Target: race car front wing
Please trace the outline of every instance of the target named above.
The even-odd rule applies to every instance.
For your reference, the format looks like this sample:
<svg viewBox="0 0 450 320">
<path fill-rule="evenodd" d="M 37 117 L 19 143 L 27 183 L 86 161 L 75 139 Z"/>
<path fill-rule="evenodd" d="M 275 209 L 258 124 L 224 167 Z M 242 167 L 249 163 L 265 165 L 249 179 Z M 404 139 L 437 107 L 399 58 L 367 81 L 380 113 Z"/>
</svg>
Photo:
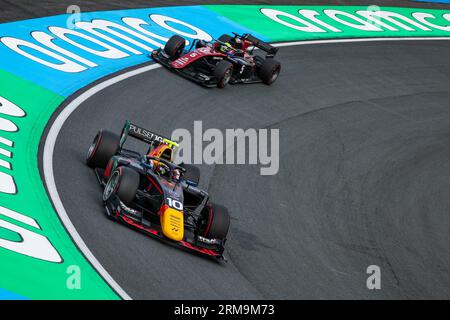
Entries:
<svg viewBox="0 0 450 320">
<path fill-rule="evenodd" d="M 207 75 L 203 73 L 195 71 L 193 68 L 185 67 L 187 68 L 177 69 L 173 68 L 170 63 L 171 61 L 163 49 L 159 48 L 159 49 L 153 51 L 150 55 L 151 58 L 171 71 L 180 75 L 187 79 L 206 87 L 214 87 L 217 85 L 217 81 L 215 77 Z"/>
</svg>

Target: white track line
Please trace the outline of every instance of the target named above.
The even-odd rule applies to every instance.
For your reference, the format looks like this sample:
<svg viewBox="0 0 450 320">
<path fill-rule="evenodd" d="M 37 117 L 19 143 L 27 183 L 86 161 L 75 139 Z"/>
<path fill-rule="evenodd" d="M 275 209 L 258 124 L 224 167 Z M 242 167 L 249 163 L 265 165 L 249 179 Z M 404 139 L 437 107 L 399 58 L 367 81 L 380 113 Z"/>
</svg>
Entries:
<svg viewBox="0 0 450 320">
<path fill-rule="evenodd" d="M 314 40 L 300 41 L 290 42 L 276 43 L 272 46 L 280 47 L 300 45 L 311 45 L 320 44 L 341 43 L 345 43 L 368 42 L 391 41 L 415 41 L 438 40 L 450 40 L 450 37 L 380 37 L 376 38 L 364 38 L 342 39 L 334 39 Z"/>
<path fill-rule="evenodd" d="M 131 298 L 111 276 L 90 251 L 70 220 L 59 196 L 56 186 L 53 169 L 53 157 L 55 144 L 60 131 L 65 122 L 76 109 L 84 102 L 95 94 L 112 85 L 129 78 L 160 67 L 158 64 L 151 65 L 139 68 L 114 77 L 98 84 L 89 89 L 76 98 L 65 107 L 54 121 L 49 131 L 45 142 L 43 156 L 43 170 L 45 181 L 50 198 L 60 219 L 76 245 L 81 251 L 85 257 L 103 278 L 117 293 L 122 298 L 126 300 L 131 300 Z M 301 45 L 328 44 L 333 43 L 375 42 L 378 41 L 407 41 L 446 40 L 450 40 L 450 37 L 419 37 L 415 38 L 370 38 L 348 39 L 317 40 L 277 43 L 273 45 L 279 47 Z"/>
</svg>

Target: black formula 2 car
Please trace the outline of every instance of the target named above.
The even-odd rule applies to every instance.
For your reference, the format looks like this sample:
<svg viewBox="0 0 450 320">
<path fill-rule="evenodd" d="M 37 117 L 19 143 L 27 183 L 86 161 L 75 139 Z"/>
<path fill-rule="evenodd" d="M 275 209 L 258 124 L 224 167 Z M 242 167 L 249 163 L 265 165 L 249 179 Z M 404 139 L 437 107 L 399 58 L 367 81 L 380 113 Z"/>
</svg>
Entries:
<svg viewBox="0 0 450 320">
<path fill-rule="evenodd" d="M 120 136 L 107 130 L 102 130 L 97 133 L 89 149 L 86 160 L 87 165 L 93 168 L 97 178 L 104 190 L 103 195 L 103 200 L 107 216 L 139 230 L 147 234 L 186 249 L 217 258 L 223 258 L 224 246 L 230 223 L 229 213 L 225 207 L 210 202 L 208 193 L 198 188 L 200 173 L 197 167 L 189 165 L 175 165 L 172 160 L 174 148 L 178 146 L 176 142 L 131 123 L 126 122 Z M 148 144 L 148 152 L 144 155 L 124 148 L 124 144 L 128 137 L 134 137 Z"/>
<path fill-rule="evenodd" d="M 225 34 L 218 39 L 212 42 L 208 42 L 201 40 L 194 40 L 189 49 L 185 50 L 185 46 L 186 40 L 179 35 L 175 35 L 170 38 L 163 49 L 159 48 L 151 53 L 151 57 L 156 61 L 171 70 L 191 80 L 207 87 L 215 87 L 224 88 L 228 83 L 234 84 L 239 83 L 257 83 L 262 82 L 268 85 L 273 84 L 279 76 L 281 68 L 280 64 L 274 57 L 279 49 L 249 34 L 240 35 L 233 33 L 235 37 Z M 267 53 L 265 57 L 253 54 L 255 47 Z"/>
</svg>

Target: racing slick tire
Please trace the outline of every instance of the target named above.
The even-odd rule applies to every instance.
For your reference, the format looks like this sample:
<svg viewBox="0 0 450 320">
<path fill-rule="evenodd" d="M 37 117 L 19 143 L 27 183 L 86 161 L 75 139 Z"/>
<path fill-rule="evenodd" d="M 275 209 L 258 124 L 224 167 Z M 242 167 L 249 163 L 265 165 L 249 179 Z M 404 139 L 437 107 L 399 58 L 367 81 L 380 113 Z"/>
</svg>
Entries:
<svg viewBox="0 0 450 320">
<path fill-rule="evenodd" d="M 228 232 L 230 224 L 230 216 L 228 210 L 222 206 L 213 203 L 205 209 L 209 209 L 206 216 L 207 220 L 206 226 L 204 234 L 206 238 L 221 239 L 226 239 Z"/>
<path fill-rule="evenodd" d="M 180 165 L 180 166 L 187 170 L 186 171 L 183 175 L 183 179 L 187 181 L 190 181 L 196 187 L 198 186 L 200 179 L 200 169 L 197 167 L 193 165 L 185 164 L 184 163 Z"/>
<path fill-rule="evenodd" d="M 281 69 L 281 65 L 280 64 L 277 60 L 270 58 L 269 59 L 265 59 L 262 63 L 258 71 L 258 75 L 264 84 L 269 85 L 273 84 L 275 82 L 279 75 Z"/>
<path fill-rule="evenodd" d="M 223 88 L 227 85 L 231 78 L 233 71 L 233 64 L 230 62 L 225 60 L 221 60 L 223 61 L 218 62 L 214 70 L 214 76 L 216 77 L 217 81 L 217 87 L 219 88 Z"/>
<path fill-rule="evenodd" d="M 120 137 L 116 134 L 112 132 L 105 130 L 100 130 L 94 138 L 93 142 L 89 148 L 88 153 L 86 159 L 86 164 L 93 168 L 105 168 L 109 161 L 112 156 L 117 153 L 120 145 Z"/>
<path fill-rule="evenodd" d="M 185 39 L 182 37 L 178 35 L 173 35 L 167 42 L 165 45 L 164 50 L 166 54 L 170 57 L 170 59 L 174 60 L 178 59 L 181 55 L 184 49 L 185 45 Z"/>
<path fill-rule="evenodd" d="M 117 195 L 122 202 L 128 205 L 132 203 L 136 195 L 139 186 L 140 178 L 138 173 L 132 169 L 127 167 L 121 166 L 116 169 L 111 175 L 105 187 L 103 194 L 103 201 L 107 201 L 113 194 Z"/>
</svg>

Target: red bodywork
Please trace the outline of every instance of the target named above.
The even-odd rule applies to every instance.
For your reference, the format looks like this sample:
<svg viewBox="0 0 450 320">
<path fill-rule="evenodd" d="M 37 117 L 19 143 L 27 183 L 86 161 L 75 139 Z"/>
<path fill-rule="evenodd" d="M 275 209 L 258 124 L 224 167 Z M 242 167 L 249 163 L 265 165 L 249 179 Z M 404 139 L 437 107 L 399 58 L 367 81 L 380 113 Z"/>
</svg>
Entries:
<svg viewBox="0 0 450 320">
<path fill-rule="evenodd" d="M 206 46 L 207 47 L 202 47 L 198 48 L 193 51 L 187 53 L 181 57 L 174 61 L 170 63 L 171 66 L 176 69 L 181 69 L 187 66 L 193 62 L 201 58 L 211 56 L 224 57 L 228 56 L 227 55 L 217 51 L 214 47 L 210 47 Z"/>
<path fill-rule="evenodd" d="M 221 45 L 217 42 L 212 45 L 198 48 L 192 51 L 187 53 L 181 57 L 174 61 L 170 63 L 171 67 L 177 69 L 181 69 L 187 66 L 193 62 L 201 58 L 210 56 L 223 57 L 227 57 L 228 54 L 233 55 L 237 50 L 241 50 L 245 53 L 252 42 L 245 40 L 240 43 L 239 48 L 235 47 L 226 54 L 219 51 L 216 49 Z"/>
<path fill-rule="evenodd" d="M 124 222 L 129 225 L 145 232 L 150 235 L 154 236 L 160 239 L 164 239 L 164 238 L 158 230 L 151 228 L 145 227 L 142 225 L 135 222 L 131 219 L 123 215 L 120 215 L 118 211 L 115 211 L 116 218 L 120 218 Z M 176 244 L 189 250 L 190 250 L 203 254 L 214 257 L 218 257 L 221 255 L 220 254 L 210 249 L 205 248 L 197 247 L 185 241 L 180 241 L 176 243 Z"/>
</svg>

